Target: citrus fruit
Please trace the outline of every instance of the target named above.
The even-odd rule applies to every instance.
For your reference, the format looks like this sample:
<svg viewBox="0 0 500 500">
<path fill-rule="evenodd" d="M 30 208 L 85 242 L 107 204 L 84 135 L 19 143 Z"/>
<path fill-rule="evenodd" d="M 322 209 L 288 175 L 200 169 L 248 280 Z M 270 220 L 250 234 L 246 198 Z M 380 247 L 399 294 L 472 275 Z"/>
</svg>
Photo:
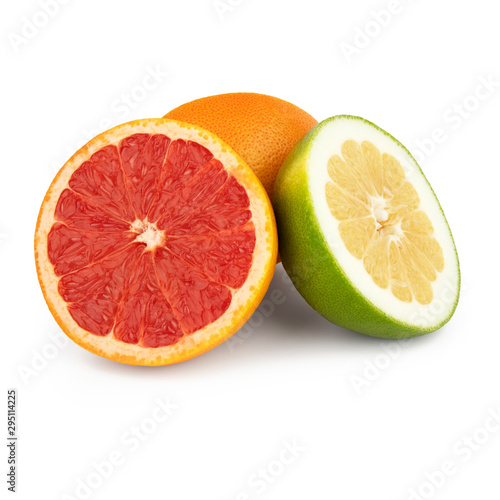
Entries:
<svg viewBox="0 0 500 500">
<path fill-rule="evenodd" d="M 276 176 L 283 162 L 293 147 L 317 122 L 312 116 L 293 104 L 275 97 L 254 93 L 230 93 L 202 98 L 182 105 L 167 113 L 164 117 L 197 125 L 215 134 L 232 147 L 254 171 L 268 193 L 271 196 Z"/>
<path fill-rule="evenodd" d="M 283 165 L 276 182 L 273 204 L 277 220 L 282 263 L 296 287 L 309 304 L 327 319 L 339 325 L 368 335 L 387 338 L 407 338 L 437 330 L 450 319 L 458 302 L 460 279 L 458 259 L 453 239 L 442 209 L 432 189 L 416 162 L 404 146 L 383 130 L 362 118 L 350 116 L 336 116 L 322 122 L 308 133 L 296 146 Z"/>
<path fill-rule="evenodd" d="M 144 365 L 164 365 L 192 358 L 223 342 L 239 328 L 257 307 L 272 278 L 277 252 L 276 228 L 270 202 L 260 182 L 238 155 L 211 133 L 194 126 L 163 119 L 150 119 L 130 122 L 116 127 L 92 139 L 63 166 L 52 183 L 42 203 L 35 234 L 35 253 L 39 281 L 50 311 L 67 335 L 89 351 L 120 362 Z"/>
</svg>

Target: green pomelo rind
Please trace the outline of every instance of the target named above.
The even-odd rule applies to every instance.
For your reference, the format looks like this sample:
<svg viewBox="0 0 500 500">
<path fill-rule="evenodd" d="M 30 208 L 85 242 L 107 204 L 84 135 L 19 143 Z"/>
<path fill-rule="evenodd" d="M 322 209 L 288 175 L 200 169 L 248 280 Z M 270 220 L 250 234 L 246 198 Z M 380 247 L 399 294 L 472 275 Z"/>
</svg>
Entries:
<svg viewBox="0 0 500 500">
<path fill-rule="evenodd" d="M 320 130 L 333 120 L 342 119 L 361 120 L 383 133 L 405 150 L 415 163 L 434 196 L 435 194 L 420 168 L 407 149 L 397 140 L 378 126 L 360 117 L 345 115 L 338 115 L 325 120 L 309 131 L 296 145 L 286 159 L 278 174 L 273 195 L 273 203 L 278 229 L 279 250 L 284 268 L 298 291 L 313 308 L 328 320 L 338 325 L 369 336 L 393 339 L 403 339 L 423 335 L 439 329 L 450 320 L 454 313 L 458 303 L 460 291 L 460 270 L 458 264 L 458 256 L 451 232 L 440 203 L 438 204 L 452 240 L 457 260 L 458 281 L 455 300 L 448 316 L 438 322 L 427 327 L 418 326 L 398 320 L 374 305 L 353 285 L 337 261 L 324 236 L 315 212 L 308 179 L 308 161 L 314 141 Z M 316 168 L 328 168 L 325 164 Z"/>
</svg>

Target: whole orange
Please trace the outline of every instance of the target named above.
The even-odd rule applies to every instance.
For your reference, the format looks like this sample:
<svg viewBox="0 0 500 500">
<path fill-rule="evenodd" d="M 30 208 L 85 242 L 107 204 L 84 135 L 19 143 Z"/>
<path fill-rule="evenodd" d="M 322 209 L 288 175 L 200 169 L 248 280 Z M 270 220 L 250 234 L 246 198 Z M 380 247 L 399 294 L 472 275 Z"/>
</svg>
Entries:
<svg viewBox="0 0 500 500">
<path fill-rule="evenodd" d="M 285 159 L 295 144 L 318 122 L 306 112 L 291 103 L 275 97 L 254 93 L 229 93 L 201 98 L 182 105 L 167 113 L 164 118 L 168 118 L 197 125 L 213 133 L 233 148 L 254 171 L 270 197 L 277 174 Z"/>
</svg>

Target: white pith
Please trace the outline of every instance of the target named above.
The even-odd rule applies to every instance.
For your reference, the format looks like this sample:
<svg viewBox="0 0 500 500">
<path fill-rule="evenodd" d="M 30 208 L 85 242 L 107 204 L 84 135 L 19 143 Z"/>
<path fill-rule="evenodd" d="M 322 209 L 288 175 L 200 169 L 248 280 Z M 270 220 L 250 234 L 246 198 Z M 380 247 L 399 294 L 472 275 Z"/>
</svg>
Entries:
<svg viewBox="0 0 500 500">
<path fill-rule="evenodd" d="M 431 328 L 448 318 L 455 305 L 459 284 L 459 269 L 455 248 L 449 229 L 438 202 L 431 189 L 415 162 L 402 146 L 381 131 L 361 119 L 338 117 L 323 125 L 312 141 L 307 160 L 307 170 L 308 184 L 316 215 L 325 240 L 349 281 L 367 300 L 393 318 L 404 323 L 421 328 Z M 445 265 L 443 270 L 432 283 L 433 301 L 425 306 L 415 301 L 405 303 L 394 296 L 389 288 L 384 289 L 376 285 L 364 267 L 363 260 L 355 257 L 347 250 L 339 232 L 339 222 L 331 214 L 325 194 L 325 186 L 330 179 L 327 169 L 328 160 L 336 154 L 342 157 L 341 144 L 348 139 L 361 143 L 366 140 L 372 142 L 381 152 L 393 155 L 400 163 L 405 171 L 407 180 L 413 184 L 420 198 L 420 210 L 424 211 L 431 221 L 434 228 L 434 236 L 443 250 Z M 383 221 L 387 219 L 384 199 L 375 196 L 372 200 L 372 211 L 377 223 L 377 228 L 384 232 Z M 399 224 L 388 228 L 392 239 L 399 239 L 403 232 Z"/>
<path fill-rule="evenodd" d="M 377 229 L 379 229 L 382 227 L 382 223 L 388 219 L 389 215 L 388 211 L 386 209 L 386 205 L 387 201 L 385 198 L 372 196 L 370 199 L 371 203 L 372 213 L 376 221 Z"/>
<path fill-rule="evenodd" d="M 165 242 L 165 231 L 158 229 L 155 223 L 139 220 L 141 219 L 136 219 L 131 225 L 131 230 L 138 233 L 136 241 L 146 243 L 146 250 L 151 251 L 158 247 L 163 246 Z"/>
</svg>

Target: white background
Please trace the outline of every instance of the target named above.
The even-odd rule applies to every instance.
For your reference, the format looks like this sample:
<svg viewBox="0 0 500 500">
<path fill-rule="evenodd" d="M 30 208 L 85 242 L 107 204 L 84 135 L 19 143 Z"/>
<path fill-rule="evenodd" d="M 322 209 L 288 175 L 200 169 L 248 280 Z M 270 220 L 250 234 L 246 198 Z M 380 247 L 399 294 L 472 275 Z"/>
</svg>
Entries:
<svg viewBox="0 0 500 500">
<path fill-rule="evenodd" d="M 76 485 L 91 478 L 90 499 L 144 498 L 188 500 L 283 499 L 406 500 L 415 489 L 419 497 L 446 500 L 499 498 L 500 430 L 482 431 L 490 413 L 500 411 L 498 223 L 500 83 L 473 99 L 481 78 L 500 82 L 498 8 L 492 0 L 457 1 L 402 0 L 384 27 L 372 15 L 398 4 L 387 0 L 339 1 L 221 0 L 218 11 L 211 0 L 178 1 L 69 0 L 42 27 L 28 30 L 25 18 L 43 24 L 44 16 L 37 0 L 3 2 L 0 25 L 2 34 L 0 232 L 3 386 L 18 388 L 19 477 L 18 499 L 84 498 Z M 202 96 L 233 91 L 251 91 L 275 95 L 298 105 L 320 120 L 342 113 L 364 116 L 398 137 L 419 159 L 447 214 L 459 252 L 463 281 L 462 295 L 455 317 L 440 331 L 403 345 L 362 336 L 332 325 L 313 311 L 291 287 L 280 265 L 271 286 L 279 300 L 268 300 L 236 339 L 184 364 L 153 369 L 120 365 L 87 352 L 71 342 L 55 348 L 50 336 L 60 333 L 45 304 L 36 279 L 32 242 L 38 207 L 58 167 L 97 130 L 136 118 L 160 116 L 179 104 Z M 152 430 L 157 397 L 178 405 L 169 418 Z M 116 451 L 123 460 L 100 482 L 91 463 L 105 461 Z M 440 469 L 445 460 L 454 463 L 454 474 L 441 479 L 441 488 L 426 485 L 426 476 Z M 151 432 L 134 452 L 123 436 L 141 424 Z M 421 141 L 428 141 L 437 127 L 446 135 L 427 157 L 422 157 Z M 149 71 L 157 71 L 157 84 L 138 90 Z M 294 460 L 281 450 L 295 442 L 300 450 Z M 474 436 L 482 445 L 460 443 L 465 435 Z M 347 58 L 344 43 L 353 45 L 358 52 Z M 255 474 L 266 474 L 273 481 L 256 483 Z M 468 117 L 456 118 L 465 99 Z M 122 102 L 124 94 L 139 97 L 128 105 Z M 361 48 L 365 28 L 371 33 Z M 357 391 L 354 381 L 366 382 Z"/>
</svg>

